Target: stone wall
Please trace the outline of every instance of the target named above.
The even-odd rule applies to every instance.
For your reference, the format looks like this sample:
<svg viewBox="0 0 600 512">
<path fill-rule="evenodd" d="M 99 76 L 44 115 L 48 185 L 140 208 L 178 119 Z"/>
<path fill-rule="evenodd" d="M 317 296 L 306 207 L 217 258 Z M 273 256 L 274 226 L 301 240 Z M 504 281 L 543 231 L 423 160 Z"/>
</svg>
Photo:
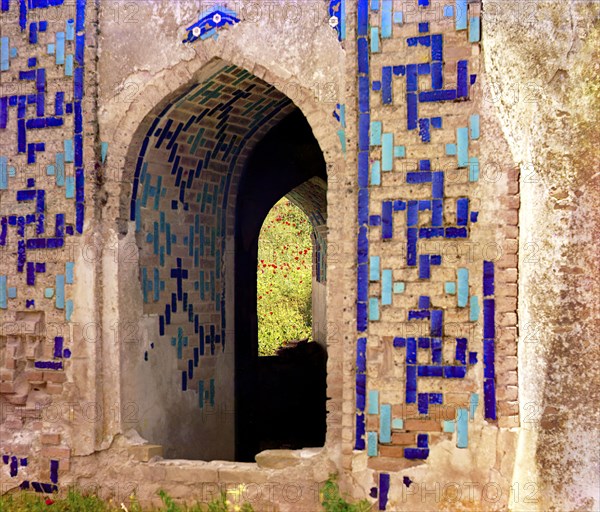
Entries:
<svg viewBox="0 0 600 512">
<path fill-rule="evenodd" d="M 356 498 L 369 498 L 378 510 L 595 510 L 597 506 L 598 347 L 597 262 L 593 250 L 597 238 L 598 98 L 597 71 L 598 7 L 594 2 L 390 1 L 225 2 L 175 1 L 1 0 L 0 7 L 0 480 L 2 493 L 22 488 L 48 493 L 75 485 L 124 502 L 133 491 L 145 502 L 156 502 L 159 487 L 179 499 L 210 501 L 221 490 L 237 490 L 259 510 L 319 510 L 318 489 L 328 475 L 337 471 L 342 489 Z M 327 163 L 327 212 L 318 211 L 318 241 L 326 258 L 326 279 L 319 259 L 319 303 L 326 296 L 328 368 L 327 438 L 324 448 L 262 453 L 252 465 L 215 459 L 234 460 L 233 328 L 235 192 L 246 161 L 261 138 L 296 106 L 307 119 Z M 315 214 L 324 201 L 310 207 L 309 192 L 297 191 L 296 198 Z"/>
</svg>

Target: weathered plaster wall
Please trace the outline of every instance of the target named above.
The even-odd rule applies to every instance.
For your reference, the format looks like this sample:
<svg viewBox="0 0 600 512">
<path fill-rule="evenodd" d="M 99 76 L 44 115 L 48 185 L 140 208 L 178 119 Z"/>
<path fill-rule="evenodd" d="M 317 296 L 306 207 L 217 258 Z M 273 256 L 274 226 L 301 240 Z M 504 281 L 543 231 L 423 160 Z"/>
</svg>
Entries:
<svg viewBox="0 0 600 512">
<path fill-rule="evenodd" d="M 532 6 L 519 2 L 492 3 L 487 11 L 488 20 L 484 27 L 486 73 L 496 89 L 490 99 L 511 149 L 512 160 L 521 167 L 521 248 L 519 293 L 520 337 L 519 360 L 522 424 L 517 453 L 514 482 L 535 482 L 539 491 L 540 503 L 522 503 L 523 509 L 561 510 L 570 509 L 594 510 L 600 506 L 598 471 L 598 345 L 598 241 L 599 97 L 598 73 L 599 7 L 595 2 L 539 2 Z"/>
</svg>

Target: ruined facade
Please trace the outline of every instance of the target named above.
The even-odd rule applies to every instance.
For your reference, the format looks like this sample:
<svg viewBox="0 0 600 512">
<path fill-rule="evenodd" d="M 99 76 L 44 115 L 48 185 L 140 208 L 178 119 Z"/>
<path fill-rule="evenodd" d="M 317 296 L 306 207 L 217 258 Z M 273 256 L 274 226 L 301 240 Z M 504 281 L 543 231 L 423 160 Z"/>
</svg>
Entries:
<svg viewBox="0 0 600 512">
<path fill-rule="evenodd" d="M 593 250 L 598 231 L 598 5 L 593 2 L 506 2 L 454 0 L 321 0 L 292 2 L 64 0 L 2 0 L 0 38 L 0 475 L 3 493 L 22 488 L 48 493 L 77 486 L 123 502 L 133 493 L 149 504 L 163 488 L 177 499 L 210 501 L 222 490 L 235 489 L 258 510 L 319 510 L 319 488 L 335 472 L 343 490 L 356 499 L 368 498 L 378 510 L 598 510 L 598 333 L 598 262 Z M 314 294 L 315 338 L 327 351 L 327 412 L 324 444 L 297 450 L 260 451 L 260 415 L 265 413 L 256 343 L 256 244 L 263 218 L 283 195 L 304 209 L 315 229 Z"/>
</svg>

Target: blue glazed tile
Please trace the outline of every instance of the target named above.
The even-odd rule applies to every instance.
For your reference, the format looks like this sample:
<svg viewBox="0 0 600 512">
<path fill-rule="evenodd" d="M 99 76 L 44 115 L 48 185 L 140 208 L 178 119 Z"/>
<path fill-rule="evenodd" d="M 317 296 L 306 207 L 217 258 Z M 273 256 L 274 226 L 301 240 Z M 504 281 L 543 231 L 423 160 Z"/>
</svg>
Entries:
<svg viewBox="0 0 600 512">
<path fill-rule="evenodd" d="M 469 212 L 469 198 L 459 198 L 456 202 L 456 221 L 458 226 L 466 226 L 468 222 Z"/>
<path fill-rule="evenodd" d="M 426 459 L 429 454 L 429 449 L 425 448 L 404 448 L 404 457 L 409 460 L 418 459 Z M 428 1 L 426 0 L 418 0 L 421 1 Z"/>
<path fill-rule="evenodd" d="M 392 133 L 384 133 L 382 137 L 382 172 L 388 172 L 393 170 L 394 154 L 394 137 Z"/>
<path fill-rule="evenodd" d="M 469 84 L 468 83 L 468 60 L 461 60 L 457 62 L 457 98 L 464 98 L 468 97 Z"/>
<path fill-rule="evenodd" d="M 379 473 L 379 488 L 378 507 L 380 511 L 385 511 L 387 507 L 388 502 L 388 498 L 390 483 L 390 475 L 386 473 Z"/>
<path fill-rule="evenodd" d="M 388 269 L 382 271 L 382 305 L 392 305 L 392 295 L 393 279 L 393 275 L 392 270 Z"/>
<path fill-rule="evenodd" d="M 380 412 L 380 426 L 379 439 L 381 443 L 391 443 L 391 405 L 387 404 L 382 404 Z"/>
<path fill-rule="evenodd" d="M 392 20 L 393 0 L 382 0 L 381 23 L 381 34 L 382 38 L 392 38 Z"/>
<path fill-rule="evenodd" d="M 475 43 L 480 41 L 480 17 L 469 17 L 469 42 Z"/>
<path fill-rule="evenodd" d="M 393 203 L 390 201 L 384 201 L 382 204 L 382 239 L 391 239 L 393 236 Z"/>
<path fill-rule="evenodd" d="M 418 393 L 418 410 L 419 414 L 423 414 L 424 415 L 428 414 L 429 410 L 429 395 L 426 393 Z"/>
<path fill-rule="evenodd" d="M 467 0 L 455 0 L 455 30 L 467 30 Z"/>
<path fill-rule="evenodd" d="M 470 116 L 470 137 L 473 141 L 474 140 L 478 139 L 480 135 L 480 116 L 477 114 L 475 114 Z"/>
<path fill-rule="evenodd" d="M 379 53 L 380 51 L 379 31 L 379 27 L 372 27 L 371 30 L 371 53 Z"/>
<path fill-rule="evenodd" d="M 429 23 L 425 22 L 421 23 L 419 23 L 419 32 L 421 33 L 425 33 L 429 32 Z"/>
<path fill-rule="evenodd" d="M 440 337 L 444 334 L 442 333 L 443 329 L 443 310 L 432 310 L 431 313 L 430 329 L 431 331 L 430 333 L 432 337 Z"/>
<path fill-rule="evenodd" d="M 479 162 L 478 157 L 470 157 L 469 160 L 469 181 L 472 182 L 477 182 L 479 179 Z"/>
<path fill-rule="evenodd" d="M 416 93 L 407 93 L 407 130 L 413 130 L 417 128 L 418 116 L 418 101 Z"/>
<path fill-rule="evenodd" d="M 396 348 L 402 348 L 406 347 L 406 340 L 405 338 L 395 337 L 393 341 L 393 346 Z"/>
<path fill-rule="evenodd" d="M 418 89 L 418 66 L 415 64 L 410 64 L 406 66 L 406 87 L 407 92 L 416 92 Z"/>
<path fill-rule="evenodd" d="M 484 380 L 484 410 L 485 418 L 488 419 L 496 420 L 496 405 L 495 384 L 495 380 L 490 378 Z"/>
<path fill-rule="evenodd" d="M 372 164 L 371 169 L 371 185 L 376 186 L 382 185 L 381 184 L 381 164 L 379 160 L 377 160 Z"/>
<path fill-rule="evenodd" d="M 364 74 L 369 74 L 369 56 L 368 41 L 366 37 L 359 37 L 357 41 L 358 57 L 358 72 Z"/>
<path fill-rule="evenodd" d="M 468 150 L 469 145 L 468 142 L 468 128 L 457 128 L 457 146 L 458 168 L 466 167 L 469 163 Z"/>
<path fill-rule="evenodd" d="M 494 263 L 489 261 L 484 261 L 483 266 L 483 293 L 485 297 L 493 296 L 495 292 L 494 281 Z"/>
<path fill-rule="evenodd" d="M 392 103 L 392 66 L 384 66 L 382 69 L 382 101 L 383 105 Z"/>
<path fill-rule="evenodd" d="M 417 366 L 413 365 L 408 365 L 406 368 L 406 384 L 405 397 L 406 403 L 416 403 L 417 397 Z M 419 366 L 419 370 L 423 367 Z"/>
<path fill-rule="evenodd" d="M 495 338 L 495 299 L 484 299 L 483 304 L 484 323 L 483 332 L 484 338 Z"/>
<path fill-rule="evenodd" d="M 430 266 L 430 259 L 429 255 L 419 255 L 419 279 L 430 279 L 431 275 Z"/>
<path fill-rule="evenodd" d="M 382 123 L 379 121 L 372 121 L 371 124 L 370 137 L 371 145 L 377 146 L 381 145 L 382 129 Z"/>
<path fill-rule="evenodd" d="M 379 414 L 379 392 L 375 390 L 370 390 L 368 394 L 368 408 L 367 413 L 373 415 Z"/>
<path fill-rule="evenodd" d="M 436 209 L 436 204 L 435 200 L 442 200 L 444 196 L 444 174 L 442 171 L 432 172 L 432 196 L 434 199 L 433 205 L 434 209 L 434 214 Z M 442 226 L 439 223 L 438 226 Z"/>
<path fill-rule="evenodd" d="M 377 432 L 367 432 L 367 455 L 371 457 L 376 457 L 378 454 L 378 441 L 377 436 L 378 436 Z"/>
</svg>

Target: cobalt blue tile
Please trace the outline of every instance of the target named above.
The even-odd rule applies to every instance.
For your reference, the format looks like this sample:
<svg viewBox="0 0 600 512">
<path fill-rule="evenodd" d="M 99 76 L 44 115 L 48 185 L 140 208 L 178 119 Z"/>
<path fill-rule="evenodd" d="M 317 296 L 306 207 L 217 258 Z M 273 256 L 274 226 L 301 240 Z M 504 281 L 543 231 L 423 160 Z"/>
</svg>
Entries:
<svg viewBox="0 0 600 512">
<path fill-rule="evenodd" d="M 360 226 L 368 224 L 369 204 L 369 188 L 360 188 L 358 195 L 358 221 Z M 385 229 L 385 217 L 382 216 L 383 224 Z"/>
<path fill-rule="evenodd" d="M 396 66 L 393 66 L 393 74 L 396 76 L 404 76 L 406 72 L 406 68 L 405 65 L 400 65 Z"/>
<path fill-rule="evenodd" d="M 368 42 L 367 38 L 363 37 L 359 37 L 357 42 L 358 52 L 358 72 L 360 73 L 369 74 L 369 53 Z"/>
<path fill-rule="evenodd" d="M 367 263 L 358 265 L 357 288 L 357 297 L 359 302 L 367 302 L 368 298 L 369 272 Z"/>
<path fill-rule="evenodd" d="M 429 63 L 421 63 L 419 64 L 418 65 L 418 75 L 423 75 L 430 74 L 431 71 Z"/>
<path fill-rule="evenodd" d="M 420 160 L 419 163 L 419 170 L 424 171 L 430 171 L 431 169 L 431 161 L 427 159 L 423 160 Z"/>
<path fill-rule="evenodd" d="M 442 237 L 444 236 L 444 228 L 419 228 L 419 238 L 423 238 L 427 239 L 431 238 Z"/>
<path fill-rule="evenodd" d="M 429 200 L 419 200 L 418 203 L 418 207 L 419 211 L 424 211 L 431 210 L 431 201 Z"/>
<path fill-rule="evenodd" d="M 427 448 L 428 446 L 428 434 L 418 434 L 417 439 L 417 446 L 420 448 Z"/>
<path fill-rule="evenodd" d="M 430 338 L 423 337 L 419 337 L 418 340 L 418 348 L 423 349 L 430 349 Z"/>
<path fill-rule="evenodd" d="M 394 337 L 393 342 L 393 346 L 396 348 L 404 348 L 406 345 L 406 339 L 404 338 L 398 337 Z"/>
<path fill-rule="evenodd" d="M 483 334 L 484 338 L 495 338 L 495 299 L 484 299 L 483 304 L 484 321 L 483 330 Z"/>
<path fill-rule="evenodd" d="M 381 81 L 373 81 L 372 88 L 373 91 L 380 91 L 381 89 Z"/>
<path fill-rule="evenodd" d="M 407 93 L 407 129 L 412 130 L 417 128 L 418 116 L 418 99 L 416 93 Z"/>
<path fill-rule="evenodd" d="M 406 364 L 417 364 L 417 343 L 415 338 L 406 338 Z"/>
<path fill-rule="evenodd" d="M 462 60 L 457 62 L 457 98 L 466 98 L 468 95 L 468 60 Z"/>
<path fill-rule="evenodd" d="M 418 228 L 407 228 L 407 266 L 416 266 L 417 262 L 417 252 L 418 232 Z"/>
<path fill-rule="evenodd" d="M 432 174 L 432 197 L 435 199 L 442 199 L 444 195 L 444 174 L 441 170 Z"/>
<path fill-rule="evenodd" d="M 367 36 L 368 26 L 369 5 L 369 0 L 358 0 L 357 14 L 358 20 L 358 36 Z"/>
<path fill-rule="evenodd" d="M 429 397 L 428 393 L 418 393 L 418 410 L 419 414 L 428 414 L 429 410 Z"/>
<path fill-rule="evenodd" d="M 370 123 L 370 114 L 361 113 L 359 119 L 359 151 L 368 151 L 370 147 L 370 139 L 369 135 Z"/>
<path fill-rule="evenodd" d="M 484 410 L 485 418 L 495 420 L 496 418 L 496 404 L 495 383 L 495 379 L 488 378 L 484 380 Z"/>
<path fill-rule="evenodd" d="M 419 23 L 419 32 L 421 33 L 425 33 L 429 32 L 429 23 L 425 22 L 421 23 Z"/>
<path fill-rule="evenodd" d="M 404 448 L 404 457 L 409 460 L 418 459 L 426 459 L 429 454 L 429 449 L 425 448 Z M 419 0 L 420 6 L 422 2 L 427 2 L 430 0 Z"/>
<path fill-rule="evenodd" d="M 418 368 L 418 376 L 423 377 L 443 377 L 443 366 L 425 365 L 419 365 Z"/>
<path fill-rule="evenodd" d="M 466 375 L 466 367 L 460 366 L 444 366 L 444 378 L 464 378 Z"/>
<path fill-rule="evenodd" d="M 455 359 L 464 365 L 466 365 L 466 358 L 467 342 L 467 338 L 456 338 L 456 342 Z"/>
<path fill-rule="evenodd" d="M 367 328 L 367 320 L 368 316 L 367 311 L 367 303 L 357 303 L 357 330 L 360 332 L 365 332 Z"/>
<path fill-rule="evenodd" d="M 406 368 L 406 386 L 405 395 L 406 403 L 415 403 L 417 398 L 417 366 L 413 365 L 407 365 Z"/>
<path fill-rule="evenodd" d="M 393 203 L 390 201 L 384 201 L 382 204 L 382 239 L 391 239 L 393 236 Z"/>
<path fill-rule="evenodd" d="M 379 473 L 379 496 L 378 500 L 379 510 L 386 510 L 388 501 L 388 497 L 390 484 L 390 475 L 387 473 Z"/>
<path fill-rule="evenodd" d="M 443 310 L 431 310 L 431 319 L 430 328 L 431 330 L 430 335 L 433 337 L 441 337 L 443 329 Z"/>
<path fill-rule="evenodd" d="M 431 265 L 433 265 L 437 266 L 441 265 L 442 258 L 441 255 L 431 255 L 430 257 L 430 261 Z"/>
<path fill-rule="evenodd" d="M 364 438 L 366 429 L 364 414 L 356 414 L 356 431 L 355 450 L 365 450 L 365 442 Z"/>
<path fill-rule="evenodd" d="M 428 183 L 432 181 L 432 172 L 408 172 L 406 178 L 406 182 L 411 184 L 422 183 Z"/>
<path fill-rule="evenodd" d="M 451 90 L 447 90 L 425 91 L 419 93 L 419 102 L 427 102 L 446 101 L 455 100 L 457 97 L 457 91 L 453 89 Z"/>
<path fill-rule="evenodd" d="M 429 393 L 429 402 L 430 404 L 441 405 L 443 402 L 443 397 L 442 393 Z"/>
<path fill-rule="evenodd" d="M 368 151 L 360 151 L 358 157 L 358 184 L 360 188 L 364 188 L 368 187 L 369 183 L 369 155 Z"/>
<path fill-rule="evenodd" d="M 469 198 L 459 198 L 456 202 L 456 215 L 457 225 L 462 226 L 466 226 L 468 221 L 469 203 Z"/>
<path fill-rule="evenodd" d="M 409 309 L 408 312 L 408 319 L 411 320 L 424 320 L 430 317 L 431 316 L 431 312 L 426 310 L 427 309 Z"/>
<path fill-rule="evenodd" d="M 419 279 L 430 279 L 431 275 L 430 268 L 430 262 L 429 255 L 419 255 Z"/>
<path fill-rule="evenodd" d="M 381 224 L 381 216 L 377 215 L 371 215 L 369 218 L 369 225 L 372 226 L 380 226 Z"/>
<path fill-rule="evenodd" d="M 443 86 L 443 77 L 442 66 L 443 66 L 442 62 L 433 62 L 431 66 L 431 74 L 432 90 L 442 90 Z"/>
<path fill-rule="evenodd" d="M 369 77 L 359 77 L 358 81 L 359 105 L 359 111 L 362 113 L 369 113 L 369 93 L 370 95 L 369 86 Z"/>
<path fill-rule="evenodd" d="M 382 100 L 383 104 L 392 104 L 392 66 L 386 66 L 382 68 Z"/>
<path fill-rule="evenodd" d="M 410 64 L 406 66 L 406 88 L 407 92 L 416 92 L 418 89 L 418 66 L 415 64 Z"/>
<path fill-rule="evenodd" d="M 412 201 L 408 201 L 407 210 L 407 226 L 410 227 L 416 226 L 418 222 L 418 201 L 410 200 Z"/>
<path fill-rule="evenodd" d="M 484 296 L 490 296 L 494 295 L 495 291 L 494 280 L 494 263 L 489 261 L 484 261 L 483 268 L 483 292 Z"/>
<path fill-rule="evenodd" d="M 402 211 L 406 209 L 406 201 L 396 200 L 394 202 L 394 211 Z"/>
</svg>

